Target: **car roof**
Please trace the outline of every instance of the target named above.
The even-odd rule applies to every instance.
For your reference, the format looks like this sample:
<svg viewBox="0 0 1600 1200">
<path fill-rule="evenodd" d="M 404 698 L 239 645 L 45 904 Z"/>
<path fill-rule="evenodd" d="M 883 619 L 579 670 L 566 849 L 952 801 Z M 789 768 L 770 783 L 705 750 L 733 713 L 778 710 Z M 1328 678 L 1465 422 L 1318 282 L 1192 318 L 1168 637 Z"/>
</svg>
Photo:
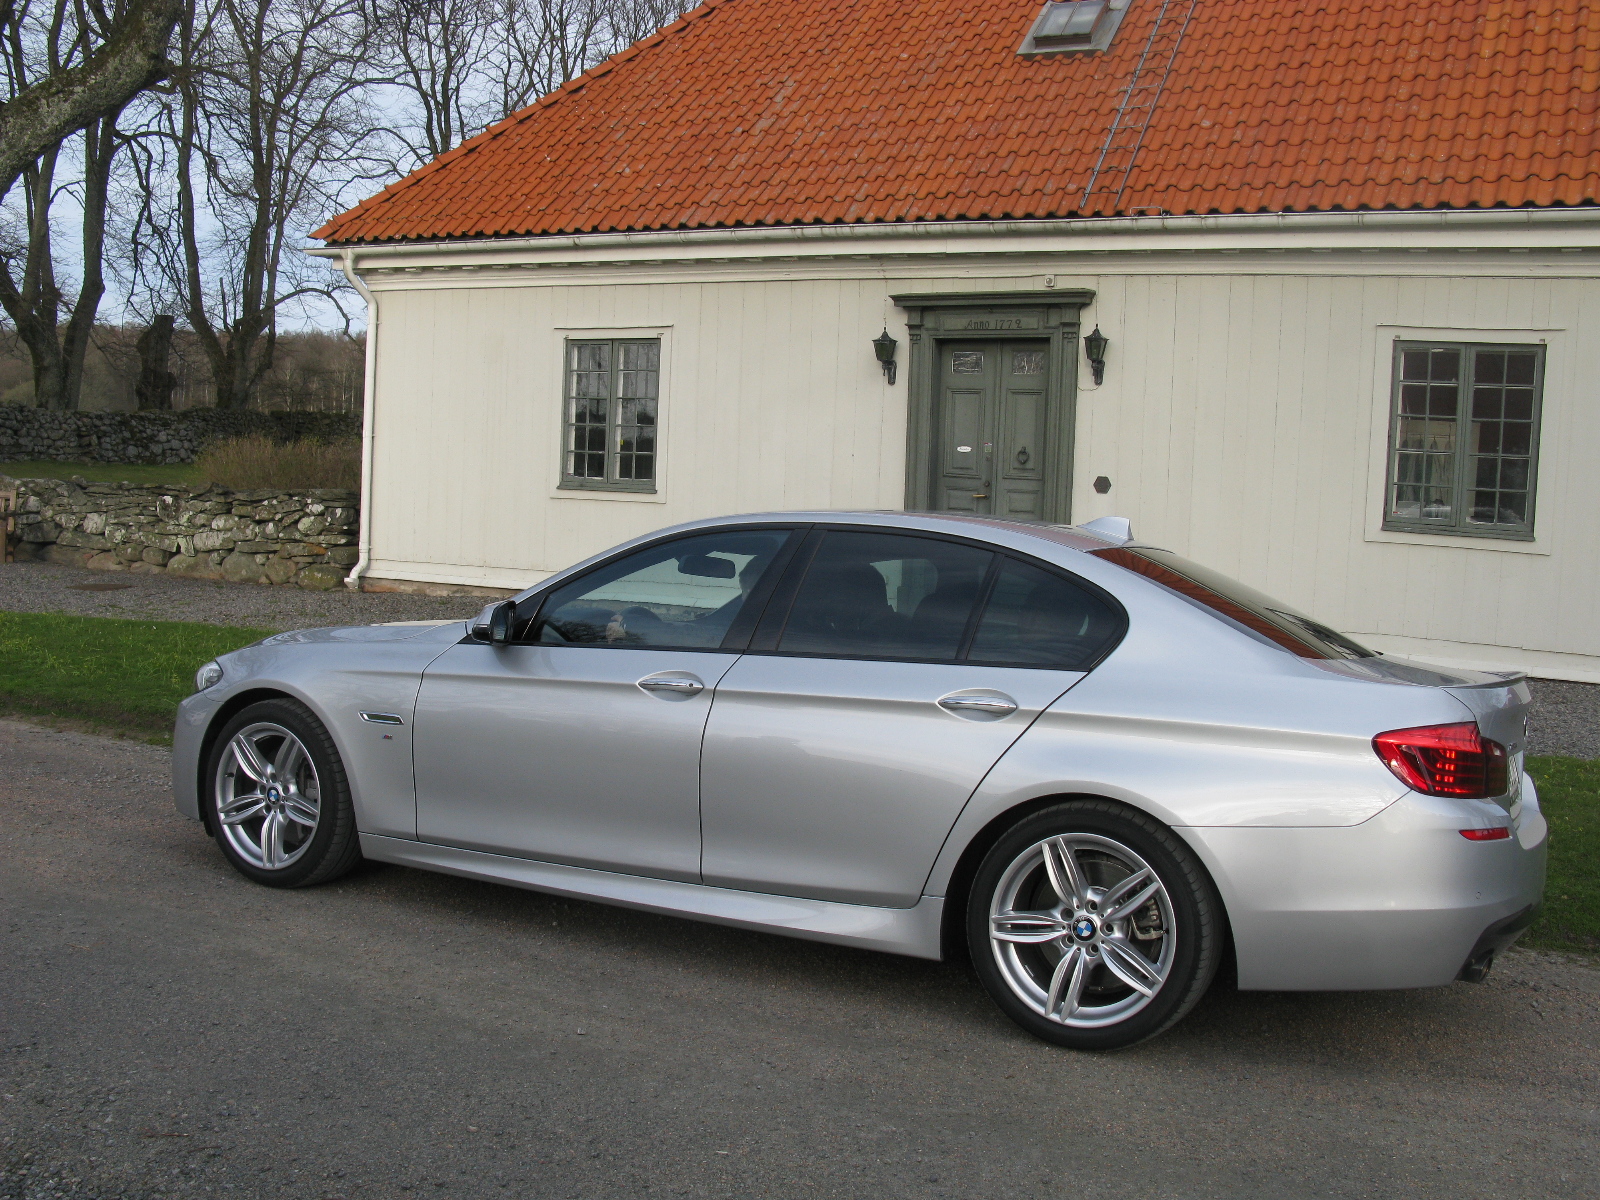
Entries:
<svg viewBox="0 0 1600 1200">
<path fill-rule="evenodd" d="M 795 523 L 837 524 L 861 524 L 949 534 L 1009 544 L 1018 536 L 1047 542 L 1054 546 L 1082 552 L 1116 546 L 1120 543 L 1074 526 L 976 515 L 895 510 L 798 510 L 741 514 L 705 519 L 658 531 L 659 534 L 740 524 Z"/>
</svg>

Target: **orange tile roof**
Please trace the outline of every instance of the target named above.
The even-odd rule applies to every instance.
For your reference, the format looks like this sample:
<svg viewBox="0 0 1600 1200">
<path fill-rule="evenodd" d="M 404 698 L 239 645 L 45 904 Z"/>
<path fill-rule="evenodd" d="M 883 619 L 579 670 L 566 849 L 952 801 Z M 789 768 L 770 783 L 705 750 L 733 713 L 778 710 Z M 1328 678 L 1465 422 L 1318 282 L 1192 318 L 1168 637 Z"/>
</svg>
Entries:
<svg viewBox="0 0 1600 1200">
<path fill-rule="evenodd" d="M 698 9 L 322 226 L 315 235 L 336 243 L 710 227 L 1111 215 L 1109 195 L 1082 206 L 1083 192 L 1125 84 L 1154 24 L 1158 0 L 1134 0 L 1109 52 L 1024 59 L 1016 53 L 1042 0 L 706 0 Z M 1600 192 L 1596 115 L 1600 86 L 1600 5 L 1593 0 L 1200 1 L 1118 209 L 1191 213 L 1594 204 Z"/>
</svg>

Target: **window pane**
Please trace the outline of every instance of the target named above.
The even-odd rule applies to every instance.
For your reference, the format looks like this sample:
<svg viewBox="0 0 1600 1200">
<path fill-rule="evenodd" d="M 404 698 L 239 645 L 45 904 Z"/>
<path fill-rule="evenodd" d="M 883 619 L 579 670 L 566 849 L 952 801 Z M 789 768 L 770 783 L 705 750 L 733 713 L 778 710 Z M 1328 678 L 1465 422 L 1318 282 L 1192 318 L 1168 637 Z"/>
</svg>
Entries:
<svg viewBox="0 0 1600 1200">
<path fill-rule="evenodd" d="M 1504 374 L 1506 357 L 1504 353 L 1488 351 L 1480 351 L 1476 356 L 1474 371 L 1474 382 L 1478 384 L 1501 384 L 1505 382 Z"/>
<path fill-rule="evenodd" d="M 605 399 L 576 398 L 570 401 L 568 473 L 574 477 L 603 479 L 605 475 L 606 428 L 608 404 Z"/>
<path fill-rule="evenodd" d="M 1459 377 L 1459 369 L 1460 351 L 1453 349 L 1436 349 L 1430 353 L 1429 378 L 1436 381 L 1456 381 Z"/>
<path fill-rule="evenodd" d="M 617 395 L 623 398 L 655 398 L 658 394 L 659 366 L 659 343 L 624 343 L 619 348 L 620 366 L 618 377 Z"/>
<path fill-rule="evenodd" d="M 1524 524 L 1526 517 L 1530 465 L 1534 388 L 1537 355 L 1532 352 L 1481 348 L 1472 351 L 1473 404 L 1470 449 L 1475 456 L 1469 464 L 1469 478 L 1473 489 L 1466 517 L 1470 524 Z"/>
<path fill-rule="evenodd" d="M 788 653 L 843 655 L 947 661 L 954 660 L 992 555 L 987 551 L 932 539 L 888 534 L 829 531 L 809 567 L 789 615 L 778 649 Z"/>
<path fill-rule="evenodd" d="M 619 401 L 617 475 L 618 479 L 647 481 L 654 479 L 656 401 L 644 399 L 624 399 Z"/>
<path fill-rule="evenodd" d="M 1029 565 L 1008 560 L 1002 567 L 968 655 L 968 661 L 1080 670 L 1095 660 L 1120 629 L 1120 618 L 1103 600 L 1061 576 Z"/>
<path fill-rule="evenodd" d="M 1402 352 L 1402 380 L 1427 380 L 1429 376 L 1429 355 L 1427 351 L 1414 350 Z"/>
<path fill-rule="evenodd" d="M 731 531 L 685 539 L 640 551 L 555 591 L 543 606 L 537 641 L 549 644 L 575 644 L 640 648 L 718 648 L 747 597 L 789 535 L 783 530 Z"/>
<path fill-rule="evenodd" d="M 1532 386 L 1535 381 L 1537 354 L 1530 352 L 1510 352 L 1505 355 L 1505 382 L 1510 385 Z"/>
<path fill-rule="evenodd" d="M 1505 391 L 1504 413 L 1505 419 L 1525 421 L 1532 419 L 1533 389 L 1507 387 Z"/>
</svg>

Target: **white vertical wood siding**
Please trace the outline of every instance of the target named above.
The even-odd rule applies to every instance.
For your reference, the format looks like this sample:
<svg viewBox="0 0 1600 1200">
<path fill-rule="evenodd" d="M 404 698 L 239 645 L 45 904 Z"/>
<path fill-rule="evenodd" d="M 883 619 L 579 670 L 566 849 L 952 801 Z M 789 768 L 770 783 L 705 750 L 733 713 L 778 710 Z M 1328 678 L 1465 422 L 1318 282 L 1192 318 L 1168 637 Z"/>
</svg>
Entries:
<svg viewBox="0 0 1600 1200">
<path fill-rule="evenodd" d="M 1131 517 L 1140 538 L 1190 555 L 1384 647 L 1600 681 L 1600 543 L 1594 482 L 1600 474 L 1600 281 L 1513 273 L 1460 278 L 1416 273 L 1334 274 L 1296 266 L 1162 269 L 1147 261 L 1119 273 L 1062 275 L 1059 259 L 939 275 L 933 269 L 840 270 L 857 277 L 788 278 L 776 263 L 768 277 L 655 283 L 591 269 L 582 280 L 483 288 L 380 283 L 371 576 L 516 588 L 630 536 L 683 520 L 726 513 L 803 508 L 899 508 L 904 494 L 906 385 L 887 386 L 868 343 L 886 323 L 905 349 L 906 327 L 887 297 L 897 292 L 1038 290 L 1049 271 L 1060 288 L 1093 288 L 1097 298 L 1084 317 L 1112 339 L 1103 387 L 1080 381 L 1073 519 L 1116 513 Z M 1535 544 L 1410 544 L 1377 538 L 1390 347 L 1399 329 L 1473 331 L 1481 341 L 1507 340 L 1506 330 L 1549 339 Z M 563 333 L 644 328 L 665 329 L 660 495 L 653 500 L 558 497 Z M 1114 482 L 1107 497 L 1090 489 L 1099 474 Z"/>
</svg>

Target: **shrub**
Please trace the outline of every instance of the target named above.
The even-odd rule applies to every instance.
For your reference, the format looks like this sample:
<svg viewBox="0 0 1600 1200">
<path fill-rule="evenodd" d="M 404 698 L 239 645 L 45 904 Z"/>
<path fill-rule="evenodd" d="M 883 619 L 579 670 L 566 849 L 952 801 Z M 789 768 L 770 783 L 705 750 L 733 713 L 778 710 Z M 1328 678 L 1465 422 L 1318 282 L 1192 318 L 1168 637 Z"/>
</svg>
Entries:
<svg viewBox="0 0 1600 1200">
<path fill-rule="evenodd" d="M 236 490 L 277 489 L 294 491 L 318 488 L 357 489 L 360 482 L 360 442 L 352 440 L 278 442 L 269 437 L 256 435 L 229 439 L 211 444 L 196 460 L 197 474 L 213 483 Z"/>
</svg>

